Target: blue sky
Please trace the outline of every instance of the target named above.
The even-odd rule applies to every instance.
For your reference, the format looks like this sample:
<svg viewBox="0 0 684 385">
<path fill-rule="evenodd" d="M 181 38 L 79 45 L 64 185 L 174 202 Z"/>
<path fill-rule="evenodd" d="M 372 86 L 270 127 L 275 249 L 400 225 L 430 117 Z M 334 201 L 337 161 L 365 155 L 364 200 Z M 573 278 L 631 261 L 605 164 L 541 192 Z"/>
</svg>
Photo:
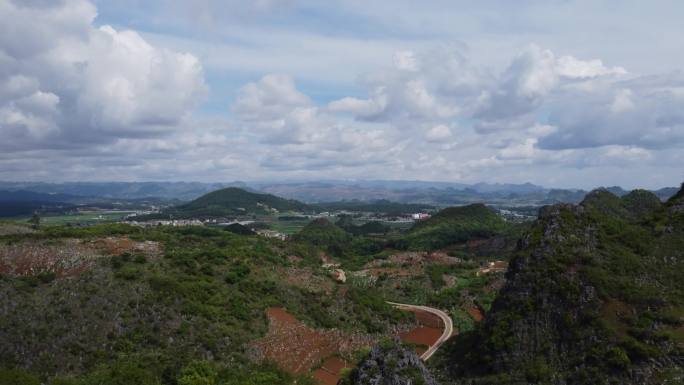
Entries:
<svg viewBox="0 0 684 385">
<path fill-rule="evenodd" d="M 412 179 L 469 182 L 531 182 L 547 186 L 584 187 L 619 184 L 628 187 L 657 187 L 681 183 L 684 140 L 684 78 L 680 15 L 684 9 L 681 1 L 505 1 L 343 1 L 282 0 L 228 1 L 201 0 L 39 1 L 0 0 L 0 134 L 4 138 L 0 158 L 0 180 L 222 180 Z"/>
</svg>

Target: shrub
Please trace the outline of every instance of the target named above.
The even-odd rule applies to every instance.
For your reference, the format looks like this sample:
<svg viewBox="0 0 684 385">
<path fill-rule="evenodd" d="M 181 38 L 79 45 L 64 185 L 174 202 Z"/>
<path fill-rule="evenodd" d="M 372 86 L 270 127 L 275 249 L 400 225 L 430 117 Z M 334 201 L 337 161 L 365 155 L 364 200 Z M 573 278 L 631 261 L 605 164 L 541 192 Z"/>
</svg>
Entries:
<svg viewBox="0 0 684 385">
<path fill-rule="evenodd" d="M 213 366 L 209 363 L 204 361 L 197 361 L 190 364 L 183 369 L 178 380 L 178 385 L 212 385 L 216 384 L 217 376 L 217 372 Z"/>
<path fill-rule="evenodd" d="M 40 385 L 41 383 L 40 379 L 34 375 L 20 369 L 0 369 L 0 385 Z"/>
</svg>

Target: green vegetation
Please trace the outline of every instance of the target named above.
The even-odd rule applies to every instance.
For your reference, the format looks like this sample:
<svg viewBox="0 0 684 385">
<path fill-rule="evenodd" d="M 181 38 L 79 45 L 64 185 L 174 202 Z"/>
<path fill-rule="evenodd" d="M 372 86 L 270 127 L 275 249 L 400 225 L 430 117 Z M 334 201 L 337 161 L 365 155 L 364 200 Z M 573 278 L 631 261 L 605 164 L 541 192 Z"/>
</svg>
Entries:
<svg viewBox="0 0 684 385">
<path fill-rule="evenodd" d="M 450 351 L 442 356 L 441 366 L 448 368 L 451 376 L 465 382 L 514 384 L 537 383 L 600 384 L 628 383 L 633 369 L 638 368 L 646 373 L 642 383 L 654 384 L 679 378 L 684 374 L 676 359 L 684 354 L 681 333 L 684 322 L 684 287 L 680 282 L 684 264 L 684 200 L 675 196 L 663 206 L 652 193 L 637 191 L 618 197 L 604 190 L 589 193 L 580 207 L 561 205 L 544 208 L 537 223 L 527 233 L 513 259 L 508 281 L 495 301 L 485 323 L 469 333 L 464 333 L 451 343 Z"/>
<path fill-rule="evenodd" d="M 398 243 L 400 247 L 412 250 L 431 250 L 441 248 L 453 244 L 466 242 L 471 239 L 487 238 L 512 232 L 515 226 L 505 221 L 493 210 L 481 204 L 447 208 L 440 211 L 429 219 L 418 222 Z"/>
<path fill-rule="evenodd" d="M 293 212 L 309 209 L 301 203 L 230 188 L 211 193 L 163 215 L 199 217 L 251 214 L 260 226 L 298 232 L 286 241 L 257 236 L 247 227 L 137 227 L 120 223 L 85 227 L 51 226 L 44 217 L 39 228 L 31 229 L 28 223 L 10 226 L 0 233 L 0 246 L 13 251 L 24 247 L 35 262 L 47 248 L 60 249 L 59 256 L 83 255 L 83 259 L 57 263 L 55 270 L 12 270 L 22 264 L 0 260 L 0 298 L 6 298 L 0 313 L 0 384 L 91 385 L 110 384 L 219 385 L 312 384 L 311 379 L 285 373 L 269 363 L 254 359 L 255 342 L 268 331 L 267 308 L 282 307 L 311 327 L 381 335 L 407 319 L 408 315 L 391 307 L 385 300 L 434 306 L 448 311 L 461 334 L 435 360 L 445 383 L 499 384 L 564 383 L 570 385 L 624 383 L 634 368 L 646 368 L 651 385 L 682 377 L 676 359 L 684 354 L 684 288 L 679 282 L 684 266 L 684 191 L 663 204 L 651 192 L 635 191 L 618 197 L 605 190 L 590 193 L 580 206 L 562 205 L 542 208 L 539 220 L 532 225 L 507 223 L 493 210 L 480 204 L 445 209 L 402 233 L 379 222 L 355 223 L 352 216 L 340 216 L 335 224 L 324 218 L 311 221 Z M 419 384 L 428 377 L 421 366 L 393 367 L 407 356 L 391 344 L 383 344 L 365 357 L 389 365 L 390 372 Z M 502 272 L 484 272 L 484 262 L 509 259 L 512 241 L 523 235 L 514 254 L 505 285 Z M 347 283 L 334 281 L 320 264 L 330 256 L 346 271 Z M 96 249 L 94 245 L 118 241 L 159 248 Z M 344 381 L 351 381 L 360 371 L 346 374 Z"/>
<path fill-rule="evenodd" d="M 381 222 L 375 221 L 366 222 L 360 225 L 354 224 L 353 217 L 349 215 L 341 215 L 335 224 L 349 233 L 355 235 L 382 235 L 386 234 L 391 231 L 390 227 L 385 225 Z"/>
<path fill-rule="evenodd" d="M 224 227 L 224 230 L 228 231 L 235 234 L 244 235 L 253 235 L 256 233 L 249 228 L 249 227 L 242 225 L 238 223 L 234 223 Z"/>
<path fill-rule="evenodd" d="M 0 298 L 13 298 L 4 306 L 0 315 L 0 367 L 19 368 L 47 383 L 84 385 L 99 384 L 271 384 L 308 383 L 302 378 L 295 378 L 269 366 L 255 366 L 247 357 L 249 344 L 264 335 L 267 329 L 265 310 L 272 306 L 281 306 L 311 326 L 377 333 L 388 329 L 388 325 L 404 320 L 405 314 L 388 306 L 375 291 L 350 287 L 343 291 L 331 281 L 332 291 L 313 290 L 291 285 L 282 275 L 289 269 L 306 269 L 318 280 L 329 281 L 326 271 L 310 268 L 319 264 L 317 248 L 303 241 L 286 242 L 255 236 L 234 234 L 223 229 L 203 227 L 157 227 L 143 228 L 120 224 L 85 227 L 47 227 L 38 232 L 0 236 L 0 245 L 48 245 L 67 248 L 76 241 L 86 244 L 108 237 L 123 237 L 138 242 L 159 242 L 163 255 L 129 252 L 94 259 L 75 275 L 67 279 L 47 274 L 20 276 L 0 274 Z M 301 263 L 288 260 L 290 255 L 301 256 Z M 190 362 L 206 362 L 188 369 Z M 13 368 L 3 376 L 15 376 Z"/>
<path fill-rule="evenodd" d="M 352 236 L 339 227 L 324 218 L 320 218 L 310 222 L 298 233 L 294 237 L 295 240 L 307 243 L 316 246 L 321 247 L 329 253 L 338 257 L 343 255 L 347 246 L 352 241 Z"/>
<path fill-rule="evenodd" d="M 307 221 L 298 221 L 276 222 L 272 222 L 268 224 L 268 228 L 275 231 L 288 235 L 292 235 L 297 233 L 303 229 L 310 221 L 306 220 Z"/>
</svg>

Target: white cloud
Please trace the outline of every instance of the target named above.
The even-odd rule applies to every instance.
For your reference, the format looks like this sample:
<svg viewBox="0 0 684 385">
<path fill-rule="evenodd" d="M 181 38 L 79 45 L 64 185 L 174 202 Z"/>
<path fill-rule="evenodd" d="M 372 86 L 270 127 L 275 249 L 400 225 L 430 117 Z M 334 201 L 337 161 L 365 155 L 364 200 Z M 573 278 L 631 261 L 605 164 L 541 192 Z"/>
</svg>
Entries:
<svg viewBox="0 0 684 385">
<path fill-rule="evenodd" d="M 387 96 L 383 91 L 382 87 L 379 87 L 375 93 L 377 96 L 367 100 L 351 97 L 347 97 L 333 101 L 328 104 L 328 109 L 333 112 L 350 113 L 362 119 L 368 119 L 381 113 L 387 106 Z"/>
<path fill-rule="evenodd" d="M 419 67 L 418 60 L 414 52 L 410 51 L 397 51 L 394 56 L 394 65 L 398 70 L 409 71 L 413 72 L 418 71 Z"/>
<path fill-rule="evenodd" d="M 489 79 L 487 72 L 473 66 L 459 50 L 459 46 L 445 46 L 419 54 L 409 51 L 397 51 L 394 55 L 394 68 L 369 73 L 363 76 L 361 83 L 368 91 L 367 99 L 352 98 L 348 97 L 331 102 L 328 107 L 333 111 L 350 113 L 360 120 L 382 122 L 391 122 L 396 125 L 407 127 L 414 126 L 416 122 L 439 121 L 452 118 L 471 108 L 475 101 L 473 96 L 480 92 Z"/>
<path fill-rule="evenodd" d="M 82 0 L 66 0 L 49 5 L 5 2 L 0 3 L 0 51 L 5 54 L 5 63 L 0 70 L 0 108 L 3 125 L 4 149 L 12 151 L 33 147 L 72 147 L 111 142 L 119 138 L 161 134 L 171 130 L 192 111 L 206 91 L 201 65 L 194 56 L 152 46 L 134 31 L 118 31 L 109 26 L 93 27 L 96 10 L 89 2 Z"/>
<path fill-rule="evenodd" d="M 626 75 L 627 71 L 621 67 L 615 67 L 609 68 L 604 66 L 602 61 L 597 59 L 586 61 L 579 60 L 571 56 L 564 56 L 557 59 L 556 70 L 560 76 L 564 76 L 570 78 L 593 78 L 598 76 L 617 75 Z"/>
<path fill-rule="evenodd" d="M 250 83 L 241 88 L 232 109 L 235 112 L 244 120 L 269 120 L 280 117 L 285 113 L 297 107 L 305 107 L 311 105 L 311 100 L 296 89 L 293 79 L 289 76 L 276 74 L 270 74 L 261 78 L 259 81 Z"/>
<path fill-rule="evenodd" d="M 550 93 L 558 89 L 569 82 L 573 82 L 602 77 L 624 75 L 628 73 L 621 67 L 608 68 L 599 60 L 582 61 L 571 56 L 558 57 L 551 51 L 531 44 L 513 60 L 507 69 L 500 77 L 493 89 L 485 91 L 480 100 L 480 104 L 476 116 L 484 120 L 492 121 L 515 118 L 525 114 L 532 113 L 542 105 Z"/>
<path fill-rule="evenodd" d="M 582 42 L 579 46 L 554 42 L 553 35 L 517 19 L 495 17 L 485 31 L 431 35 L 477 22 L 452 5 L 442 4 L 443 13 L 404 2 L 394 3 L 389 14 L 373 14 L 386 6 L 342 3 L 333 7 L 345 10 L 322 23 L 288 18 L 298 11 L 323 12 L 331 5 L 306 1 L 264 1 L 230 5 L 210 0 L 191 5 L 127 0 L 99 3 L 100 13 L 88 0 L 32 1 L 0 1 L 0 177 L 77 179 L 82 175 L 107 175 L 110 179 L 155 178 L 226 180 L 245 177 L 446 179 L 550 182 L 568 174 L 568 183 L 600 179 L 606 172 L 628 181 L 628 172 L 637 169 L 653 181 L 680 174 L 681 150 L 684 145 L 684 82 L 681 73 L 639 76 L 632 61 L 615 60 L 621 56 L 603 45 L 585 46 L 586 38 L 572 25 L 572 38 Z M 368 28 L 347 28 L 351 16 L 362 14 L 370 20 L 401 26 L 385 35 L 373 25 Z M 207 92 L 202 68 L 221 81 L 213 84 L 208 105 L 198 114 L 192 113 Z M 95 23 L 121 24 L 136 19 L 136 25 L 158 33 L 142 33 Z M 414 26 L 414 11 L 431 25 Z M 296 87 L 294 78 L 306 85 L 307 94 Z M 502 3 L 508 14 L 519 9 Z M 492 17 L 489 7 L 474 7 Z M 453 40 L 468 37 L 470 46 Z M 663 62 L 645 54 L 649 63 Z M 399 32 L 413 30 L 410 39 Z M 626 163 L 633 170 L 619 170 Z M 525 44 L 537 40 L 541 46 Z"/>
<path fill-rule="evenodd" d="M 442 125 L 437 125 L 428 130 L 425 135 L 426 140 L 430 142 L 440 142 L 450 138 L 452 135 L 450 128 L 448 126 L 441 124 Z"/>
<path fill-rule="evenodd" d="M 549 123 L 558 128 L 555 132 L 540 139 L 539 146 L 546 149 L 585 148 L 614 145 L 631 146 L 653 149 L 680 147 L 684 144 L 684 112 L 680 109 L 684 102 L 684 77 L 680 72 L 670 74 L 638 77 L 627 80 L 617 80 L 609 82 L 597 89 L 586 90 L 576 89 L 563 94 L 556 103 L 550 106 Z"/>
</svg>

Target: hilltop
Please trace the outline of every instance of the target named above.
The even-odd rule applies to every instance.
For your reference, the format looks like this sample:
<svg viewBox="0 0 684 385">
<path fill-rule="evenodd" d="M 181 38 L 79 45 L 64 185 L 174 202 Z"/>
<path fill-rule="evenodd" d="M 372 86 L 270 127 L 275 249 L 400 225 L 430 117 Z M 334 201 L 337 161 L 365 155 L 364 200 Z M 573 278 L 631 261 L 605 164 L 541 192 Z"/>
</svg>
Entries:
<svg viewBox="0 0 684 385">
<path fill-rule="evenodd" d="M 684 291 L 680 281 L 684 267 L 684 189 L 663 205 L 651 192 L 635 191 L 619 197 L 606 190 L 591 192 L 579 206 L 564 204 L 544 207 L 538 220 L 522 239 L 512 259 L 505 284 L 481 327 L 470 333 L 465 333 L 451 343 L 451 351 L 444 358 L 445 377 L 457 383 L 543 384 L 676 384 L 684 375 Z"/>
<path fill-rule="evenodd" d="M 297 240 L 304 241 L 317 246 L 324 246 L 346 242 L 351 238 L 343 229 L 332 223 L 328 220 L 324 218 L 318 218 L 309 223 L 293 237 Z"/>
<path fill-rule="evenodd" d="M 281 198 L 274 195 L 251 192 L 237 187 L 229 187 L 208 193 L 186 204 L 180 205 L 168 210 L 164 214 L 172 215 L 176 218 L 182 217 L 185 218 L 206 218 L 239 215 L 250 214 L 259 214 L 288 211 L 306 211 L 310 210 L 310 206 L 298 201 Z"/>
<path fill-rule="evenodd" d="M 492 209 L 482 204 L 473 204 L 464 206 L 446 208 L 437 213 L 429 219 L 417 222 L 401 240 L 401 244 L 408 249 L 417 250 L 427 249 L 431 250 L 457 243 L 461 243 L 473 238 L 489 238 L 493 236 L 503 234 L 514 226 L 509 224 Z"/>
</svg>

